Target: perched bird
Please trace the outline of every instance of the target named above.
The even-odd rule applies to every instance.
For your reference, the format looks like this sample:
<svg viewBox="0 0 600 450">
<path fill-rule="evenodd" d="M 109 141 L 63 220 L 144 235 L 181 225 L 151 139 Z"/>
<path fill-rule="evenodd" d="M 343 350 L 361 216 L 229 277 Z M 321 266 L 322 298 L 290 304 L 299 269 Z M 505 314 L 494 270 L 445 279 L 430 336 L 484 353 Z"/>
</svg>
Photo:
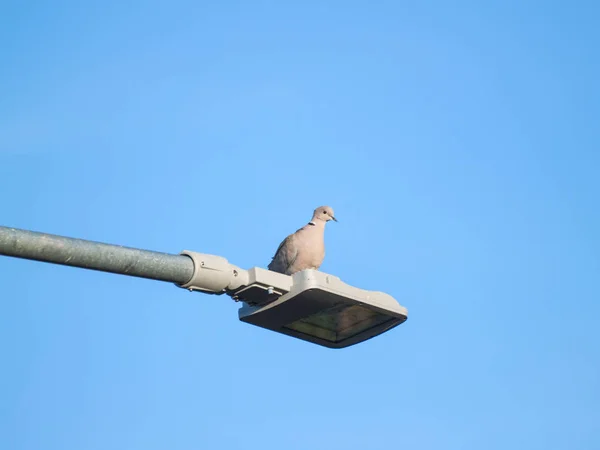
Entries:
<svg viewBox="0 0 600 450">
<path fill-rule="evenodd" d="M 319 269 L 325 256 L 324 239 L 325 224 L 331 220 L 337 221 L 331 208 L 327 206 L 321 206 L 316 209 L 310 222 L 306 225 L 284 239 L 279 246 L 268 267 L 269 270 L 288 275 L 307 269 Z"/>
</svg>

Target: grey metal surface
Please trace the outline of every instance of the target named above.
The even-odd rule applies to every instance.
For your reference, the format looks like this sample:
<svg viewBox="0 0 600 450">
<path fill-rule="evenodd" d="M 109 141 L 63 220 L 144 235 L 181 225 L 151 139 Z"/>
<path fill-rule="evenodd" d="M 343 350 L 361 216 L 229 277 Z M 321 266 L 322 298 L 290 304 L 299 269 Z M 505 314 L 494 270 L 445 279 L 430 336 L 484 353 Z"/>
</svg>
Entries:
<svg viewBox="0 0 600 450">
<path fill-rule="evenodd" d="M 407 321 L 408 311 L 389 295 L 382 292 L 364 290 L 348 285 L 335 276 L 314 270 L 305 270 L 292 275 L 293 283 L 290 290 L 275 300 L 259 306 L 243 305 L 237 312 L 241 321 L 330 348 L 345 348 L 359 343 L 386 332 Z"/>
<path fill-rule="evenodd" d="M 169 254 L 102 243 L 0 226 L 0 255 L 9 256 L 76 267 L 182 284 L 186 283 L 191 279 L 194 272 L 194 262 L 187 256 Z"/>
</svg>

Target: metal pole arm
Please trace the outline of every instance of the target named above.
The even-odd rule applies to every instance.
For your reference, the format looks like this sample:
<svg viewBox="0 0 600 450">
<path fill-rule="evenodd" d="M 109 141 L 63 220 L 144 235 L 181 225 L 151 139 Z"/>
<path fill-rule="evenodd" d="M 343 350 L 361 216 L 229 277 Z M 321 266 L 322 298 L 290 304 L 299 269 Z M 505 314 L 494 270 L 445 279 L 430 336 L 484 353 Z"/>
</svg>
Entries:
<svg viewBox="0 0 600 450">
<path fill-rule="evenodd" d="M 194 264 L 191 258 L 187 256 L 170 254 L 101 243 L 0 226 L 0 255 L 9 256 L 120 274 L 176 283 L 184 284 L 191 280 L 194 273 Z"/>
<path fill-rule="evenodd" d="M 271 301 L 291 290 L 292 277 L 255 267 L 247 271 L 231 264 L 221 256 L 205 254 L 186 250 L 179 255 L 175 255 L 41 233 L 0 226 L 0 255 L 9 256 L 76 267 L 175 283 L 179 288 L 211 294 L 226 294 L 239 301 L 254 305 Z"/>
</svg>

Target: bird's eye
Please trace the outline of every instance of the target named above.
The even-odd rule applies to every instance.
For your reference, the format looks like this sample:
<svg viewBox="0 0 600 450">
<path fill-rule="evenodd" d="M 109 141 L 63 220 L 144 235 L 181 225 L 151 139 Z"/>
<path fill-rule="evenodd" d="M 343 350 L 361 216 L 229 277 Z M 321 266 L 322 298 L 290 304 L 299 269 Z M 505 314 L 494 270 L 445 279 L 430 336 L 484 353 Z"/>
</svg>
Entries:
<svg viewBox="0 0 600 450">
<path fill-rule="evenodd" d="M 323 214 L 327 214 L 327 211 L 323 211 Z"/>
</svg>

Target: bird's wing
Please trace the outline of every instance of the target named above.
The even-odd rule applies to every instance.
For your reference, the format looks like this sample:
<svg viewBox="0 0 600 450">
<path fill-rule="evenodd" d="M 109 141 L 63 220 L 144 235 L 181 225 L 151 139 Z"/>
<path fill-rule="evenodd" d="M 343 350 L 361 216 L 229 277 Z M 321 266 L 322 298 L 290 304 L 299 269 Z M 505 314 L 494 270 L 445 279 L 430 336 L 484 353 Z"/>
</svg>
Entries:
<svg viewBox="0 0 600 450">
<path fill-rule="evenodd" d="M 296 259 L 298 251 L 294 241 L 294 235 L 290 235 L 282 241 L 274 255 L 271 262 L 268 266 L 269 270 L 285 274 L 292 265 Z"/>
</svg>

